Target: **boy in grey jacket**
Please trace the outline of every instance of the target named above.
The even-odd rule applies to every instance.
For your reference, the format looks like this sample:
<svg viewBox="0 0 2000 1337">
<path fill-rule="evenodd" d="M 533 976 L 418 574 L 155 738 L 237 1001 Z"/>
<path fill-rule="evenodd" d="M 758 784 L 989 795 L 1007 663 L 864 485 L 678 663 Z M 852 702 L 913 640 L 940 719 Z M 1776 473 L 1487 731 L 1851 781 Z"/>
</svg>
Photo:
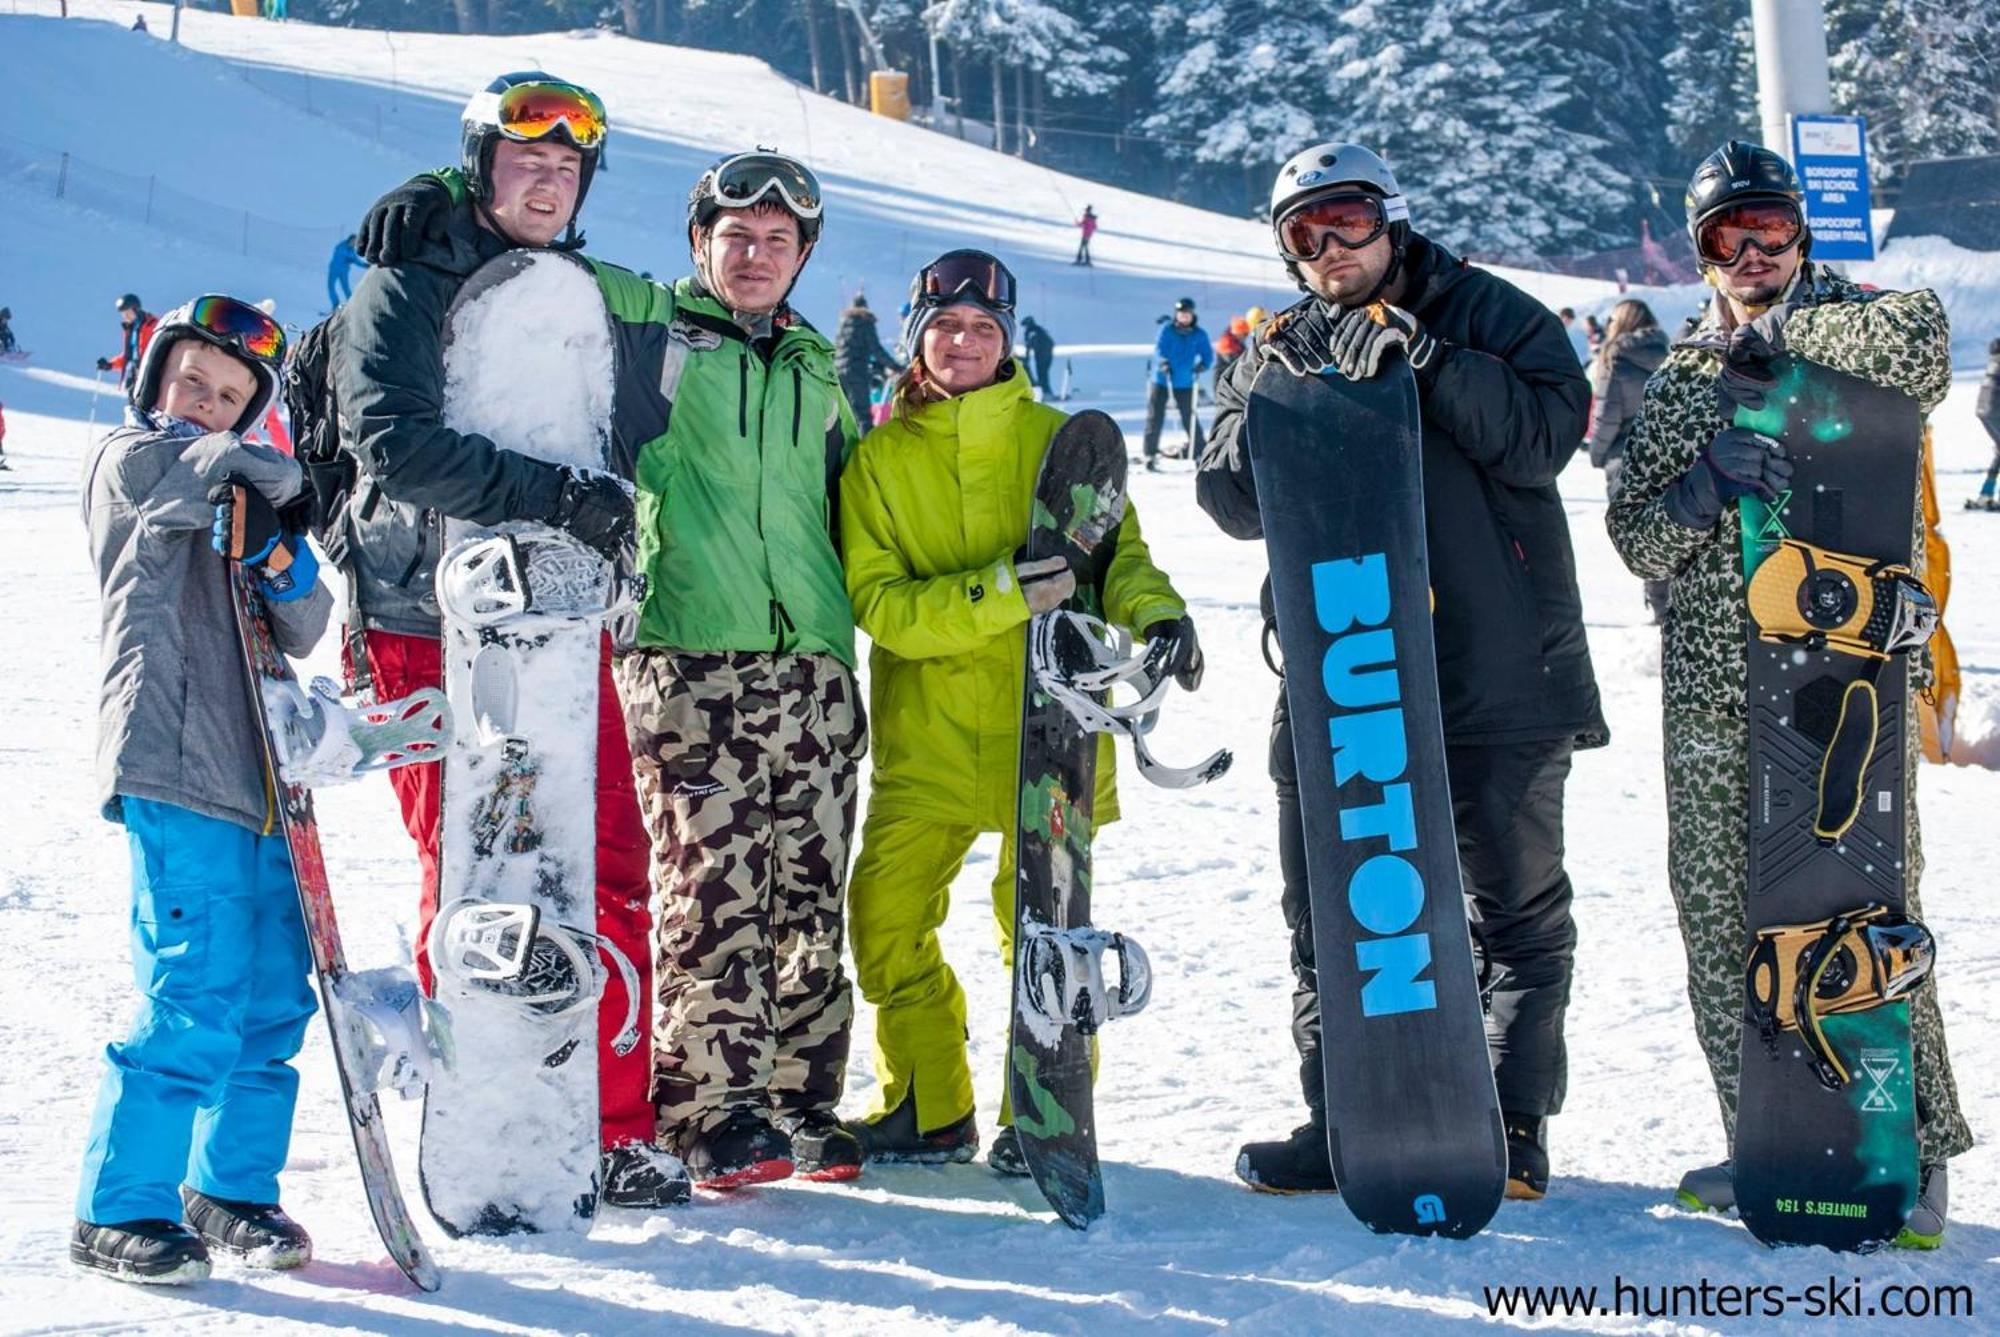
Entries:
<svg viewBox="0 0 2000 1337">
<path fill-rule="evenodd" d="M 285 336 L 266 314 L 233 299 L 210 294 L 163 317 L 133 380 L 127 425 L 111 432 L 88 460 L 82 507 L 102 595 L 102 684 L 97 772 L 104 815 L 125 826 L 132 857 L 132 950 L 142 1000 L 127 1040 L 112 1044 L 84 1159 L 71 1244 L 72 1262 L 126 1280 L 176 1284 L 207 1276 L 212 1248 L 270 1267 L 298 1266 L 310 1256 L 308 1236 L 276 1205 L 298 1084 L 292 1066 L 314 1008 L 307 941 L 258 735 L 255 692 L 242 661 L 229 584 L 232 558 L 256 572 L 281 649 L 304 654 L 323 632 L 331 603 L 304 538 L 279 516 L 304 490 L 301 468 L 285 454 L 240 440 L 273 403 Z"/>
</svg>

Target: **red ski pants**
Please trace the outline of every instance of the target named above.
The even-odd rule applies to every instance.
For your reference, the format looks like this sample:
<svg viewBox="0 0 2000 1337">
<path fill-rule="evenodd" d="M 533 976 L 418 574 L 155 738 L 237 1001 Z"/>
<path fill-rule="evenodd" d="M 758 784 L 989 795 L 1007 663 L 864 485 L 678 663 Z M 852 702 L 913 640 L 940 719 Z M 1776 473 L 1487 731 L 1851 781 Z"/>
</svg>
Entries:
<svg viewBox="0 0 2000 1337">
<path fill-rule="evenodd" d="M 650 1096 L 651 1058 L 652 940 L 649 910 L 648 841 L 637 800 L 628 743 L 611 668 L 609 637 L 605 638 L 599 685 L 596 878 L 597 884 L 597 931 L 625 954 L 639 974 L 640 1044 L 621 1057 L 610 1046 L 629 1008 L 621 972 L 612 969 L 599 1009 L 600 1118 L 602 1145 L 609 1147 L 653 1137 L 655 1115 Z M 438 852 L 440 817 L 440 763 L 405 766 L 388 772 L 408 831 L 417 845 L 423 880 L 415 962 L 426 993 L 434 985 L 424 940 L 439 905 Z M 441 643 L 434 639 L 369 629 L 364 636 L 377 699 L 394 700 L 424 687 L 441 687 Z"/>
</svg>

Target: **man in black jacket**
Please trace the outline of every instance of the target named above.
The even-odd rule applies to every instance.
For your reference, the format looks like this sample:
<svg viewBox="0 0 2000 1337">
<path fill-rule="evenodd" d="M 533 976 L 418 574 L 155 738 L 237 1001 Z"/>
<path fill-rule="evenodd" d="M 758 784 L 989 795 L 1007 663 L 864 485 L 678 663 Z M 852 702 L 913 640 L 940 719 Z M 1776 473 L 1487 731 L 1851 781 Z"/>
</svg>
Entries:
<svg viewBox="0 0 2000 1337">
<path fill-rule="evenodd" d="M 1566 518 L 1554 480 L 1582 440 L 1589 389 L 1560 323 L 1537 301 L 1410 230 L 1407 204 L 1386 164 L 1364 147 L 1326 143 L 1287 162 L 1274 188 L 1271 213 L 1281 253 L 1307 296 L 1263 328 L 1217 389 L 1214 423 L 1197 476 L 1197 501 L 1226 533 L 1249 540 L 1263 535 L 1245 435 L 1245 404 L 1258 373 L 1372 377 L 1389 349 L 1400 348 L 1416 374 L 1423 415 L 1423 473 L 1438 672 L 1451 792 L 1464 882 L 1493 974 L 1488 1033 L 1508 1136 L 1510 1197 L 1540 1198 L 1549 1177 L 1542 1123 L 1560 1109 L 1567 1079 L 1563 1027 L 1575 940 L 1570 882 L 1563 865 L 1563 793 L 1573 750 L 1608 741 L 1588 654 Z M 1278 795 L 1282 903 L 1296 976 L 1293 1028 L 1311 1120 L 1286 1140 L 1245 1145 L 1236 1172 L 1254 1187 L 1276 1191 L 1331 1191 L 1304 834 L 1286 703 L 1279 693 L 1269 760 Z M 1329 463 L 1328 487 L 1340 486 L 1337 464 Z"/>
<path fill-rule="evenodd" d="M 871 393 L 888 373 L 901 370 L 901 365 L 880 340 L 877 321 L 863 294 L 857 292 L 851 306 L 843 313 L 833 342 L 836 375 L 855 415 L 855 420 L 864 435 L 872 420 Z"/>
</svg>

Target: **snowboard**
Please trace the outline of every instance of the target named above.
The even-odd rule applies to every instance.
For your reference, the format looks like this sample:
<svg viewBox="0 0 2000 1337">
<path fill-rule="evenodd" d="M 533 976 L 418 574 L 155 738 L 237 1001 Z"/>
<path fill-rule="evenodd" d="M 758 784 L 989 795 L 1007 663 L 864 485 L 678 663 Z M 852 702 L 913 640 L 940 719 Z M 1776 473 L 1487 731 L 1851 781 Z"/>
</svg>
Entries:
<svg viewBox="0 0 2000 1337">
<path fill-rule="evenodd" d="M 609 563 L 552 528 L 514 521 L 491 528 L 447 518 L 438 573 L 445 688 L 457 729 L 443 764 L 438 913 L 427 938 L 438 1000 L 450 1013 L 456 1061 L 428 1089 L 421 1142 L 420 1176 L 430 1212 L 453 1235 L 588 1230 L 596 1212 L 600 1158 L 596 1004 L 605 980 L 595 929 L 595 792 L 600 640 L 615 578 Z M 447 313 L 443 420 L 453 428 L 550 462 L 603 469 L 609 444 L 614 368 L 610 319 L 591 271 L 565 253 L 521 250 L 497 256 L 467 279 Z"/>
<path fill-rule="evenodd" d="M 354 973 L 347 965 L 321 848 L 311 791 L 301 785 L 283 783 L 272 727 L 263 708 L 268 685 L 293 686 L 293 671 L 274 640 L 252 573 L 231 562 L 230 578 L 238 632 L 262 742 L 262 765 L 279 811 L 335 1063 L 371 1215 L 394 1264 L 422 1291 L 436 1291 L 442 1279 L 417 1231 L 397 1181 L 379 1099 L 364 1077 L 381 1062 L 365 1012 L 383 995 L 405 990 L 405 1000 L 415 993 L 415 974 L 398 967 Z"/>
<path fill-rule="evenodd" d="M 1088 973 L 1104 943 L 1085 945 L 1090 919 L 1091 863 L 1098 740 L 1061 700 L 1038 684 L 1032 660 L 1035 629 L 1031 625 L 1021 718 L 1012 1012 L 1008 1064 L 1010 1105 L 1025 1159 L 1037 1186 L 1063 1221 L 1079 1230 L 1104 1213 L 1105 1201 L 1097 1152 L 1092 1080 L 1093 1024 L 1060 1017 L 1074 996 L 1076 975 Z M 1065 607 L 1093 614 L 1100 612 L 1099 590 L 1126 507 L 1126 447 L 1121 429 L 1105 414 L 1088 411 L 1070 418 L 1051 440 L 1038 474 L 1024 561 L 1063 555 L 1077 575 L 1077 592 Z M 1047 985 L 1058 993 L 1053 1005 L 1039 992 Z"/>
<path fill-rule="evenodd" d="M 1796 467 L 1791 488 L 1770 505 L 1752 497 L 1739 502 L 1748 603 L 1749 774 L 1746 1011 L 1734 1156 L 1737 1213 L 1765 1244 L 1817 1244 L 1840 1250 L 1868 1249 L 1894 1238 L 1917 1201 L 1919 1171 L 1908 1001 L 1901 998 L 1825 1016 L 1817 1038 L 1796 1024 L 1807 991 L 1829 1008 L 1879 968 L 1880 926 L 1901 916 L 1907 868 L 1904 762 L 1908 658 L 1856 653 L 1842 641 L 1888 616 L 1897 596 L 1870 567 L 1884 561 L 1906 567 L 1911 559 L 1922 425 L 1917 403 L 1903 394 L 1808 361 L 1787 358 L 1774 364 L 1778 384 L 1761 411 L 1738 410 L 1736 422 L 1782 440 Z M 1812 948 L 1829 939 L 1825 972 L 1813 971 Z M 1928 934 L 1903 944 L 1928 964 Z M 1844 915 L 1859 927 L 1809 931 Z"/>
<path fill-rule="evenodd" d="M 1245 431 L 1267 549 L 1304 818 L 1331 1158 L 1342 1201 L 1372 1231 L 1469 1237 L 1490 1221 L 1505 1192 L 1507 1157 L 1462 889 L 1447 773 L 1432 629 L 1418 393 L 1411 370 L 1397 357 L 1369 380 L 1293 375 L 1270 363 L 1258 375 L 1248 401 Z"/>
</svg>

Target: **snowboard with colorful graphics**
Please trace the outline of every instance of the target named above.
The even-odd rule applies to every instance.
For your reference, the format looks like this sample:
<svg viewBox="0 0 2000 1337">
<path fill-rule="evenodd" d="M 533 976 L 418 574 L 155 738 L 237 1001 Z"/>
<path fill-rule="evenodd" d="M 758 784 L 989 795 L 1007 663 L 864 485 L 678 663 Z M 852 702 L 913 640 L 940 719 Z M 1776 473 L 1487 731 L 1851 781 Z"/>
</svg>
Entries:
<svg viewBox="0 0 2000 1337">
<path fill-rule="evenodd" d="M 1795 465 L 1791 488 L 1770 505 L 1750 497 L 1741 502 L 1750 718 L 1746 1002 L 1734 1160 L 1737 1213 L 1768 1244 L 1817 1244 L 1836 1249 L 1867 1249 L 1894 1239 L 1917 1201 L 1919 1168 L 1908 994 L 1927 974 L 1933 949 L 1928 932 L 1905 917 L 1909 659 L 1935 624 L 1935 607 L 1911 570 L 1922 418 L 1911 397 L 1815 363 L 1787 358 L 1774 363 L 1775 386 L 1760 411 L 1738 410 L 1736 422 L 1781 440 Z"/>
<path fill-rule="evenodd" d="M 1371 379 L 1293 375 L 1274 362 L 1260 372 L 1248 401 L 1245 432 L 1266 543 L 1304 816 L 1331 1159 L 1342 1202 L 1374 1231 L 1470 1237 L 1491 1219 L 1506 1189 L 1507 1157 L 1463 895 L 1445 757 L 1431 618 L 1418 394 L 1412 372 L 1396 357 Z"/>
<path fill-rule="evenodd" d="M 442 1280 L 415 1226 L 397 1180 L 376 1088 L 385 1083 L 411 1090 L 437 1041 L 425 1034 L 414 974 L 404 966 L 354 972 L 347 965 L 321 850 L 311 791 L 300 784 L 285 783 L 266 703 L 297 691 L 294 673 L 276 644 L 251 573 L 231 562 L 230 578 L 243 659 L 258 699 L 254 704 L 263 746 L 262 765 L 278 806 L 342 1093 L 372 1217 L 394 1264 L 421 1290 L 435 1291 Z"/>
<path fill-rule="evenodd" d="M 600 1160 L 596 1013 L 606 976 L 595 912 L 595 791 L 600 640 L 623 595 L 612 565 L 554 528 L 516 521 L 489 527 L 447 519 L 437 576 L 445 687 L 458 730 L 444 761 L 439 856 L 440 908 L 426 939 L 437 999 L 450 1013 L 456 1061 L 428 1089 L 419 1162 L 424 1193 L 431 1212 L 452 1235 L 589 1230 L 596 1209 Z M 512 251 L 489 262 L 464 283 L 446 318 L 444 421 L 458 432 L 481 434 L 502 447 L 559 464 L 602 470 L 609 449 L 613 382 L 612 325 L 594 276 L 583 263 L 559 251 Z M 636 989 L 626 988 L 629 1017 L 618 1043 L 637 1044 Z"/>
</svg>

